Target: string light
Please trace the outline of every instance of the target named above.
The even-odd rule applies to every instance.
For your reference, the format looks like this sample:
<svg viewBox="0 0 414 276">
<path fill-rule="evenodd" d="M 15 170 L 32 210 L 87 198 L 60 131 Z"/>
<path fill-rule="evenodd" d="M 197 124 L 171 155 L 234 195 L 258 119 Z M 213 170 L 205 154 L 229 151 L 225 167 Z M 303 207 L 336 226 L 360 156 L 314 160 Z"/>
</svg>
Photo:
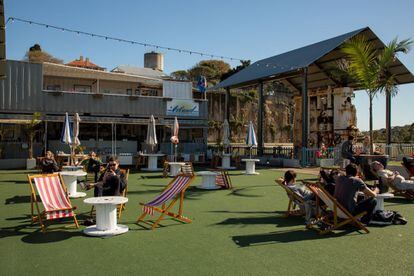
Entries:
<svg viewBox="0 0 414 276">
<path fill-rule="evenodd" d="M 55 29 L 64 32 L 74 33 L 80 35 L 80 34 L 92 37 L 105 38 L 105 40 L 110 40 L 133 44 L 140 45 L 144 47 L 148 47 L 170 51 L 174 51 L 176 52 L 190 54 L 190 55 L 194 54 L 202 56 L 209 56 L 212 58 L 226 59 L 234 61 L 243 61 L 243 59 L 218 55 L 210 54 L 189 50 L 174 48 L 158 45 L 141 42 L 137 41 L 121 39 L 119 38 L 108 36 L 87 32 L 51 25 L 39 22 L 31 21 L 24 19 L 13 17 L 9 17 L 6 24 L 10 21 L 11 22 L 17 21 L 23 23 L 27 23 L 31 25 L 35 25 L 43 27 Z"/>
</svg>

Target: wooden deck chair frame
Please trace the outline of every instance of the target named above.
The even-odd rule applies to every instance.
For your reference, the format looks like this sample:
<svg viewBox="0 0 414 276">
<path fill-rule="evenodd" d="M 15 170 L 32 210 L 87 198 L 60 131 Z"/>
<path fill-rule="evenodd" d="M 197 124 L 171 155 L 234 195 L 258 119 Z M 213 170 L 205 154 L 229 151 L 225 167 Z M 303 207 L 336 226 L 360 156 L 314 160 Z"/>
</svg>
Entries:
<svg viewBox="0 0 414 276">
<path fill-rule="evenodd" d="M 186 163 L 182 166 L 181 167 L 181 173 L 185 175 L 195 175 L 194 172 L 194 168 L 192 162 L 184 162 Z"/>
<path fill-rule="evenodd" d="M 125 177 L 126 181 L 127 179 L 127 184 L 121 195 L 123 197 L 127 197 L 128 189 L 128 181 L 130 169 L 120 169 L 120 171 L 124 173 Z M 126 209 L 126 203 L 122 203 L 117 205 L 117 218 L 120 219 L 123 211 Z M 91 208 L 90 214 L 91 218 L 94 214 L 95 208 L 94 204 Z"/>
<path fill-rule="evenodd" d="M 410 170 L 410 168 L 408 168 L 404 162 L 401 162 L 402 167 L 405 169 L 409 177 L 409 178 L 413 178 L 414 176 Z"/>
<path fill-rule="evenodd" d="M 163 164 L 163 178 L 167 178 L 169 174 L 169 170 L 170 164 L 169 166 L 169 161 L 165 160 Z"/>
<path fill-rule="evenodd" d="M 288 187 L 285 185 L 284 181 L 281 177 L 280 179 L 276 179 L 275 182 L 281 186 L 284 189 L 288 196 L 289 200 L 287 209 L 285 212 L 284 217 L 295 216 L 303 216 L 304 212 L 300 209 L 296 209 L 297 206 L 298 208 L 300 204 L 304 206 L 304 199 L 294 192 Z"/>
<path fill-rule="evenodd" d="M 52 211 L 62 211 L 69 210 L 73 211 L 73 218 L 76 228 L 79 228 L 79 224 L 76 215 L 74 211 L 77 208 L 73 207 L 68 195 L 67 189 L 64 183 L 62 176 L 58 173 L 54 173 L 50 174 L 43 174 L 27 175 L 30 188 L 31 196 L 30 194 L 31 202 L 31 220 L 32 224 L 39 221 L 40 226 L 43 233 L 46 231 L 46 227 L 45 222 L 49 220 L 45 218 L 47 213 L 46 210 L 41 211 L 39 207 L 36 190 L 34 182 L 35 178 L 55 176 L 58 176 L 62 187 L 68 201 L 72 207 L 70 208 L 61 209 Z M 36 207 L 37 215 L 34 214 Z"/>
<path fill-rule="evenodd" d="M 365 215 L 367 212 L 363 212 L 354 216 L 337 201 L 335 197 L 334 197 L 325 190 L 320 183 L 314 182 L 302 181 L 315 195 L 316 198 L 317 210 L 320 210 L 320 201 L 324 202 L 332 212 L 331 214 L 323 215 L 317 214 L 317 221 L 311 224 L 311 227 L 319 231 L 320 234 L 324 234 L 329 233 L 342 227 L 348 224 L 353 224 L 361 230 L 366 231 L 364 232 L 369 233 L 369 231 L 358 219 Z M 316 229 L 314 226 L 318 221 L 322 221 L 329 226 L 327 229 L 323 230 Z M 327 203 L 320 197 L 319 192 L 324 193 L 325 197 L 329 199 L 332 204 Z M 347 218 L 340 218 L 337 211 L 341 211 Z M 333 205 L 332 207 L 329 205 Z"/>
<path fill-rule="evenodd" d="M 225 182 L 226 180 L 228 187 L 228 189 L 233 189 L 233 186 L 231 178 L 228 171 L 223 169 L 207 169 L 210 171 L 217 172 L 221 174 L 223 177 Z"/>
<path fill-rule="evenodd" d="M 124 190 L 123 191 L 121 196 L 126 197 L 127 197 L 128 191 L 128 181 L 130 169 L 120 169 L 120 171 L 124 173 L 127 184 Z M 117 206 L 118 215 L 118 219 L 120 219 L 121 216 L 123 211 L 126 209 L 126 203 L 122 203 Z"/>
<path fill-rule="evenodd" d="M 225 179 L 225 181 L 226 181 L 228 185 L 228 189 L 233 189 L 233 186 L 231 178 L 228 171 L 224 170 L 220 170 L 220 171 Z"/>
<path fill-rule="evenodd" d="M 186 174 L 180 173 L 170 181 L 163 191 L 161 193 L 165 191 L 170 188 L 170 187 L 179 176 L 186 176 L 191 177 L 189 181 L 179 194 L 178 194 L 172 199 L 171 199 L 169 204 L 164 203 L 161 208 L 157 207 L 152 207 L 154 211 L 160 213 L 160 216 L 152 224 L 148 221 L 144 221 L 144 219 L 148 214 L 144 212 L 137 218 L 136 224 L 139 224 L 141 222 L 151 225 L 151 229 L 153 230 L 157 227 L 159 223 L 165 216 L 169 216 L 178 221 L 185 223 L 190 223 L 193 221 L 183 215 L 183 207 L 185 191 L 186 191 L 195 178 L 195 174 Z M 171 210 L 175 204 L 179 199 L 179 204 L 178 213 L 171 212 Z M 141 202 L 139 204 L 143 206 L 146 204 Z"/>
</svg>

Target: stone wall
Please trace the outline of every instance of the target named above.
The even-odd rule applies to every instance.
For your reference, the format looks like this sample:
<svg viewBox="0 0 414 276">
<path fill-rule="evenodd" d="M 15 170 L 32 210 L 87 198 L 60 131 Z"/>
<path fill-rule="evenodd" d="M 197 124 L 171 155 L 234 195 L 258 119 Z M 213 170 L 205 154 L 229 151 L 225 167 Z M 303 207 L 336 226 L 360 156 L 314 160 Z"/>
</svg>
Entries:
<svg viewBox="0 0 414 276">
<path fill-rule="evenodd" d="M 278 92 L 274 93 L 266 93 L 264 101 L 264 116 L 265 120 L 264 127 L 264 143 L 282 143 L 291 142 L 293 117 L 293 107 L 292 94 L 285 92 Z M 249 121 L 253 121 L 257 133 L 258 101 L 256 89 L 246 91 L 235 91 L 231 93 L 230 102 L 230 115 L 231 141 L 235 143 L 243 143 L 246 133 Z M 209 131 L 208 140 L 211 144 L 222 140 L 222 124 L 225 114 L 225 93 L 214 92 L 216 93 L 209 93 L 207 97 L 209 101 L 208 105 L 209 115 Z"/>
</svg>

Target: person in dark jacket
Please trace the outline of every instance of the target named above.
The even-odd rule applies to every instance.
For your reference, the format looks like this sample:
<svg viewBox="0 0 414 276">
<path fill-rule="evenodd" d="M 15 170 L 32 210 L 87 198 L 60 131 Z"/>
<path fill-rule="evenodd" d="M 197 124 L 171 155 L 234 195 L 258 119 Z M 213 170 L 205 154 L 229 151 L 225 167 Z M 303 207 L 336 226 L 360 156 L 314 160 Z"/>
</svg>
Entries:
<svg viewBox="0 0 414 276">
<path fill-rule="evenodd" d="M 107 168 L 103 171 L 98 180 L 98 182 L 89 184 L 87 186 L 88 189 L 94 187 L 94 197 L 107 196 L 120 196 L 127 185 L 126 175 L 119 169 L 119 163 L 116 157 L 110 157 L 108 160 Z"/>
<path fill-rule="evenodd" d="M 95 183 L 98 182 L 99 174 L 102 163 L 100 159 L 97 156 L 95 152 L 91 151 L 89 154 L 89 158 L 88 158 L 83 161 L 82 160 L 82 164 L 86 164 L 86 166 L 87 172 L 92 173 L 94 173 L 94 181 Z"/>
<path fill-rule="evenodd" d="M 355 163 L 356 162 L 356 158 L 354 157 L 353 144 L 354 137 L 353 136 L 349 136 L 347 141 L 345 141 L 342 145 L 341 150 L 341 154 L 342 158 L 350 160 L 351 163 Z"/>
<path fill-rule="evenodd" d="M 42 159 L 40 165 L 42 173 L 45 173 L 43 174 L 58 172 L 59 170 L 59 168 L 54 158 L 54 156 L 52 152 L 47 150 L 45 158 Z"/>
</svg>

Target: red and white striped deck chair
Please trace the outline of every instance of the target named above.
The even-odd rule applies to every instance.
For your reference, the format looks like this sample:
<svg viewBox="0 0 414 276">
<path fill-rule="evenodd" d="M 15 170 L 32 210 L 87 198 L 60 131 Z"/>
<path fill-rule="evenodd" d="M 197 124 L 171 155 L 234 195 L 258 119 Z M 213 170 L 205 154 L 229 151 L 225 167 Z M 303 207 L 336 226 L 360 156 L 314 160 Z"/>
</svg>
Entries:
<svg viewBox="0 0 414 276">
<path fill-rule="evenodd" d="M 161 194 L 151 201 L 147 203 L 140 203 L 143 207 L 141 216 L 137 220 L 137 225 L 141 221 L 150 224 L 149 222 L 142 220 L 148 215 L 153 215 L 155 211 L 161 213 L 160 217 L 152 224 L 152 230 L 156 228 L 158 224 L 166 215 L 171 217 L 182 222 L 188 223 L 192 220 L 182 215 L 183 211 L 183 207 L 184 195 L 186 190 L 194 179 L 195 178 L 194 174 L 185 174 L 181 173 L 174 178 L 167 186 Z M 170 211 L 177 201 L 178 200 L 180 201 L 178 210 L 178 214 Z M 168 200 L 171 202 L 167 205 Z"/>
<path fill-rule="evenodd" d="M 221 170 L 217 172 L 216 179 L 216 185 L 219 186 L 223 189 L 232 189 L 232 185 L 230 177 L 227 171 L 223 170 Z"/>
<path fill-rule="evenodd" d="M 73 207 L 68 196 L 67 191 L 62 178 L 57 172 L 52 174 L 28 175 L 28 179 L 31 191 L 31 217 L 33 223 L 39 221 L 43 233 L 46 229 L 46 228 L 43 220 L 52 220 L 70 217 L 73 217 L 76 227 L 80 228 L 74 210 L 77 208 Z M 44 210 L 40 210 L 36 194 L 36 190 L 43 204 Z M 38 215 L 34 215 L 34 206 L 35 204 Z"/>
</svg>

